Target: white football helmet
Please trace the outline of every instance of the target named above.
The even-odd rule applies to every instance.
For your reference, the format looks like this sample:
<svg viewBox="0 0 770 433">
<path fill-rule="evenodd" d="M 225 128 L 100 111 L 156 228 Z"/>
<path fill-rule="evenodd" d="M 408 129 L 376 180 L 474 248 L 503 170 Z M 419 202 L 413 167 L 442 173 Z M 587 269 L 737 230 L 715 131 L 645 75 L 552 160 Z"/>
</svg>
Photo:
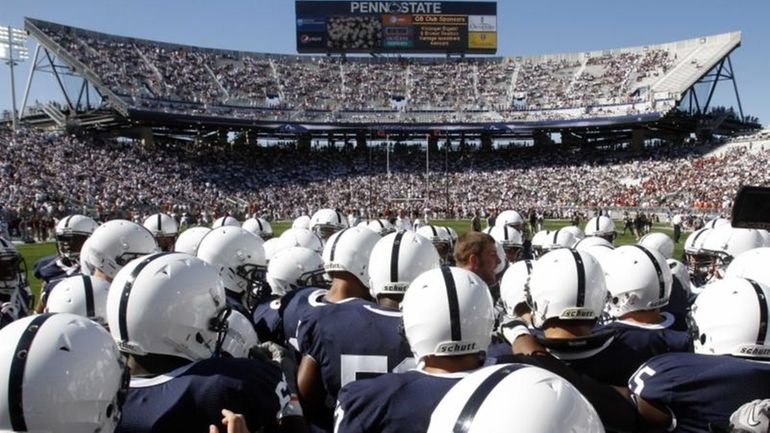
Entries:
<svg viewBox="0 0 770 433">
<path fill-rule="evenodd" d="M 713 229 L 705 227 L 691 233 L 686 239 L 684 245 L 684 250 L 685 260 L 692 279 L 695 284 L 699 286 L 704 284 L 708 281 L 713 265 L 713 257 L 709 255 L 703 254 L 703 244 L 713 231 Z"/>
<path fill-rule="evenodd" d="M 609 241 L 601 237 L 589 236 L 577 241 L 573 248 L 579 251 L 586 251 L 593 246 L 600 245 L 614 250 L 613 244 Z"/>
<path fill-rule="evenodd" d="M 85 274 L 92 275 L 97 269 L 104 273 L 109 279 L 113 279 L 120 269 L 132 260 L 138 257 L 160 251 L 154 237 L 145 227 L 127 220 L 111 220 L 98 227 L 85 243 L 81 251 L 80 262 Z"/>
<path fill-rule="evenodd" d="M 204 236 L 212 230 L 207 227 L 198 226 L 189 228 L 181 233 L 177 239 L 175 244 L 174 251 L 186 253 L 194 256 L 197 255 L 197 250 L 200 243 Z"/>
<path fill-rule="evenodd" d="M 586 224 L 584 232 L 587 237 L 592 236 L 605 238 L 607 240 L 612 243 L 616 239 L 617 235 L 615 225 L 612 219 L 606 216 L 603 215 L 591 218 Z"/>
<path fill-rule="evenodd" d="M 770 291 L 767 286 L 753 280 L 734 277 L 728 277 L 708 284 L 698 296 L 691 309 L 690 331 L 693 336 L 695 353 L 715 355 L 730 355 L 742 357 L 770 359 L 770 339 L 768 339 L 768 298 Z"/>
<path fill-rule="evenodd" d="M 215 220 L 210 228 L 214 229 L 222 227 L 241 227 L 241 223 L 235 218 L 231 216 L 227 215 Z"/>
<path fill-rule="evenodd" d="M 45 313 L 70 313 L 91 319 L 103 325 L 107 324 L 106 306 L 110 283 L 102 279 L 84 275 L 75 275 L 59 281 L 51 290 L 46 301 Z"/>
<path fill-rule="evenodd" d="M 507 261 L 513 263 L 520 259 L 523 252 L 523 237 L 521 232 L 512 226 L 506 225 L 495 225 L 491 230 L 489 234 L 499 243 L 502 245 Z"/>
<path fill-rule="evenodd" d="M 314 213 L 309 222 L 309 229 L 317 234 L 321 239 L 326 240 L 333 234 L 348 227 L 348 221 L 346 216 L 339 211 L 333 209 L 325 208 Z"/>
<path fill-rule="evenodd" d="M 265 257 L 268 264 L 275 255 L 283 249 L 284 249 L 280 237 L 274 237 L 269 239 L 264 242 L 263 247 L 265 251 Z"/>
<path fill-rule="evenodd" d="M 575 225 L 567 225 L 561 229 L 569 232 L 572 233 L 577 242 L 585 238 L 586 236 L 582 229 Z"/>
<path fill-rule="evenodd" d="M 530 260 L 522 260 L 511 265 L 506 271 L 502 278 L 500 285 L 500 295 L 506 314 L 510 317 L 517 317 L 514 311 L 518 305 L 527 302 L 526 289 L 530 275 L 537 262 Z"/>
<path fill-rule="evenodd" d="M 263 244 L 264 242 L 258 237 L 240 227 L 227 226 L 213 229 L 201 240 L 196 256 L 211 265 L 218 271 L 226 289 L 234 293 L 243 294 L 247 297 L 254 296 L 259 298 L 266 293 L 265 277 L 267 266 Z"/>
<path fill-rule="evenodd" d="M 368 288 L 370 283 L 369 268 L 369 257 L 374 246 L 380 238 L 377 234 L 366 228 L 354 227 L 334 233 L 327 241 L 323 251 L 324 268 L 329 275 L 334 272 L 347 272 L 357 277 L 364 286 Z"/>
<path fill-rule="evenodd" d="M 178 235 L 178 225 L 175 219 L 170 216 L 163 213 L 157 213 L 148 217 L 143 224 L 152 234 L 155 238 L 161 250 L 166 251 L 172 251 Z"/>
<path fill-rule="evenodd" d="M 577 241 L 571 231 L 568 231 L 561 229 L 553 231 L 547 233 L 549 234 L 543 238 L 542 250 L 546 252 L 562 248 L 573 248 Z"/>
<path fill-rule="evenodd" d="M 739 277 L 751 279 L 770 287 L 770 247 L 764 247 L 762 248 L 757 248 L 744 252 L 739 255 L 731 262 L 726 271 L 726 276 L 731 277 Z"/>
<path fill-rule="evenodd" d="M 227 317 L 230 311 L 226 304 L 224 285 L 216 269 L 201 259 L 182 253 L 158 253 L 133 260 L 118 273 L 110 287 L 107 303 L 107 317 L 110 331 L 121 351 L 135 355 L 159 354 L 184 358 L 193 361 L 207 359 L 218 353 L 227 329 Z M 246 233 L 249 237 L 257 239 L 253 235 Z"/>
<path fill-rule="evenodd" d="M 495 226 L 510 226 L 517 229 L 521 231 L 523 227 L 524 221 L 523 217 L 517 211 L 511 210 L 505 210 L 498 215 L 495 220 Z"/>
<path fill-rule="evenodd" d="M 677 281 L 682 290 L 683 289 L 686 296 L 689 299 L 692 293 L 692 288 L 687 267 L 681 261 L 674 259 L 667 259 L 666 261 L 671 272 L 672 276 L 672 293 L 676 288 Z"/>
<path fill-rule="evenodd" d="M 83 317 L 63 313 L 30 316 L 13 322 L 0 331 L 0 371 L 0 385 L 3 390 L 0 400 L 0 431 L 56 432 L 61 433 L 113 432 L 121 418 L 121 406 L 127 392 L 129 376 L 123 359 L 109 333 L 101 326 Z"/>
<path fill-rule="evenodd" d="M 658 309 L 668 304 L 671 293 L 672 281 L 672 275 L 665 258 L 658 252 L 640 245 L 626 245 L 616 249 L 602 262 L 606 283 L 606 287 L 610 294 L 610 298 L 608 302 L 608 311 L 613 317 L 620 318 L 629 312 Z"/>
<path fill-rule="evenodd" d="M 271 225 L 268 221 L 263 218 L 256 217 L 254 218 L 249 218 L 242 224 L 242 228 L 260 237 L 265 241 L 273 237 L 273 230 Z"/>
<path fill-rule="evenodd" d="M 533 322 L 536 327 L 541 327 L 548 319 L 555 318 L 566 320 L 593 320 L 600 317 L 607 297 L 607 290 L 603 271 L 598 261 L 590 254 L 569 249 L 558 249 L 542 256 L 538 261 L 530 276 L 529 285 L 529 305 L 533 312 Z"/>
<path fill-rule="evenodd" d="M 0 237 L 0 303 L 8 301 L 15 295 L 17 290 L 21 289 L 27 286 L 26 275 L 26 264 L 23 258 L 12 242 Z"/>
<path fill-rule="evenodd" d="M 227 320 L 227 330 L 222 345 L 221 351 L 225 356 L 229 356 L 235 358 L 248 358 L 251 349 L 259 344 L 258 336 L 251 321 L 245 316 L 237 310 L 232 310 Z"/>
<path fill-rule="evenodd" d="M 387 235 L 396 231 L 395 225 L 391 224 L 389 220 L 382 218 L 372 220 L 366 223 L 366 227 L 383 237 Z"/>
<path fill-rule="evenodd" d="M 323 252 L 323 242 L 319 236 L 314 232 L 308 229 L 288 229 L 281 234 L 279 238 L 281 242 L 281 249 L 293 247 L 303 247 L 308 248 L 320 254 Z"/>
<path fill-rule="evenodd" d="M 390 294 L 403 295 L 409 286 L 416 277 L 429 270 L 440 266 L 440 259 L 436 250 L 430 241 L 417 233 L 410 231 L 399 231 L 385 236 L 378 241 L 373 248 L 369 259 L 370 291 L 375 300 L 379 294 Z"/>
<path fill-rule="evenodd" d="M 417 233 L 431 241 L 436 249 L 441 260 L 442 264 L 446 262 L 448 258 L 452 253 L 452 242 L 449 233 L 438 226 L 432 225 L 426 225 L 417 229 Z"/>
<path fill-rule="evenodd" d="M 95 230 L 99 224 L 90 217 L 76 214 L 62 218 L 56 225 L 55 231 L 57 251 L 60 256 L 76 259 L 79 255 L 83 245 L 86 240 Z"/>
<path fill-rule="evenodd" d="M 306 287 L 315 287 L 324 288 L 328 285 L 325 277 L 323 258 L 313 250 L 302 247 L 291 247 L 280 251 L 272 257 L 267 269 L 267 281 L 270 285 L 273 294 L 282 296 L 291 291 Z"/>
<path fill-rule="evenodd" d="M 292 227 L 290 228 L 299 229 L 310 229 L 310 217 L 307 215 L 302 215 L 293 220 Z"/>
<path fill-rule="evenodd" d="M 717 217 L 707 222 L 704 226 L 704 227 L 712 229 L 725 225 L 730 225 L 730 220 L 725 218 Z"/>
<path fill-rule="evenodd" d="M 547 241 L 549 232 L 548 230 L 542 230 L 534 234 L 531 241 L 531 246 L 533 257 L 537 258 L 544 254 L 544 250 L 543 247 Z"/>
<path fill-rule="evenodd" d="M 658 251 L 664 258 L 669 259 L 673 258 L 674 246 L 674 242 L 669 236 L 664 233 L 658 232 L 652 232 L 643 236 L 637 243 L 649 249 Z"/>
<path fill-rule="evenodd" d="M 759 248 L 765 246 L 763 237 L 758 230 L 752 229 L 734 228 L 727 224 L 723 224 L 712 230 L 708 237 L 704 240 L 701 249 L 701 254 L 712 257 L 712 263 L 714 263 L 713 275 L 717 278 L 724 276 L 724 272 L 732 260 L 742 253 L 755 248 Z"/>
<path fill-rule="evenodd" d="M 555 374 L 539 367 L 523 364 L 501 364 L 487 367 L 468 375 L 451 388 L 432 413 L 428 433 L 446 433 L 450 432 L 477 433 L 604 433 L 603 425 L 597 412 L 586 398 L 566 380 Z"/>
<path fill-rule="evenodd" d="M 490 344 L 494 321 L 493 302 L 486 283 L 474 273 L 460 268 L 443 266 L 424 273 L 417 277 L 408 288 L 401 305 L 405 335 L 417 360 L 429 355 L 438 356 L 449 356 L 485 352 Z"/>
</svg>

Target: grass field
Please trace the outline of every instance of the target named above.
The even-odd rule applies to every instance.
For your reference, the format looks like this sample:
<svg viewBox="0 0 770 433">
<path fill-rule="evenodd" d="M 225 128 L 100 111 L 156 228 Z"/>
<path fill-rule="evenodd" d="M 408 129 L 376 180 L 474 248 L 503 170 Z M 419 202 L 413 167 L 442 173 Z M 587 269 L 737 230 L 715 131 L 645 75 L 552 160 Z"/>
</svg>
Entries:
<svg viewBox="0 0 770 433">
<path fill-rule="evenodd" d="M 46 243 L 18 245 L 18 247 L 27 264 L 27 275 L 31 288 L 36 296 L 40 289 L 41 282 L 32 275 L 33 264 L 42 257 L 54 254 L 56 253 L 55 243 L 51 242 Z M 462 234 L 471 228 L 470 220 L 432 220 L 433 224 L 438 225 L 449 226 L 455 229 L 458 234 Z M 547 230 L 554 230 L 563 227 L 569 224 L 569 220 L 545 220 L 545 226 Z M 291 227 L 291 221 L 277 221 L 272 224 L 275 235 L 280 235 L 282 232 Z M 619 231 L 617 240 L 615 242 L 616 245 L 623 245 L 635 243 L 634 235 L 630 233 L 623 235 Z M 654 226 L 653 231 L 658 231 L 663 232 L 670 236 L 673 236 L 671 227 L 662 224 Z M 677 258 L 682 256 L 683 240 L 680 243 L 675 245 L 674 257 Z M 622 227 L 622 221 L 616 221 L 616 227 Z"/>
</svg>

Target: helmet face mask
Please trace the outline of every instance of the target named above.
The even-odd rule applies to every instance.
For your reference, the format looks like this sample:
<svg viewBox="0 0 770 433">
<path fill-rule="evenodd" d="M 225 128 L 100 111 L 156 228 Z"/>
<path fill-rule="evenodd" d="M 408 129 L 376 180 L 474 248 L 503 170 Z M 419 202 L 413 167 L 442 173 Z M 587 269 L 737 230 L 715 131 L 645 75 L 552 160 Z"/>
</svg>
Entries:
<svg viewBox="0 0 770 433">
<path fill-rule="evenodd" d="M 173 251 L 177 239 L 177 235 L 162 235 L 158 234 L 154 236 L 159 247 L 163 251 Z"/>
<path fill-rule="evenodd" d="M 84 243 L 88 239 L 89 235 L 73 233 L 65 233 L 61 234 L 56 234 L 56 241 L 57 251 L 60 256 L 69 258 L 76 259 L 79 255 Z"/>
</svg>

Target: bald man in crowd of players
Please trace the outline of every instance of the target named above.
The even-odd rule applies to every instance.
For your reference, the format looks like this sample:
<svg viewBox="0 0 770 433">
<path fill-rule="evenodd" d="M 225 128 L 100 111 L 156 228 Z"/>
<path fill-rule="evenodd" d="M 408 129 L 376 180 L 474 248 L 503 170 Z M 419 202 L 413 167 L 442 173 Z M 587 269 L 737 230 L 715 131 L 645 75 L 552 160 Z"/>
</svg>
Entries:
<svg viewBox="0 0 770 433">
<path fill-rule="evenodd" d="M 42 281 L 41 291 L 36 307 L 36 312 L 42 312 L 45 305 L 45 300 L 52 287 L 60 280 L 80 272 L 79 257 L 82 248 L 85 242 L 99 225 L 90 217 L 75 214 L 65 217 L 58 221 L 55 231 L 57 255 L 43 257 L 34 263 L 33 272 L 35 278 Z"/>
<path fill-rule="evenodd" d="M 302 317 L 298 330 L 299 351 L 302 355 L 297 375 L 298 391 L 306 416 L 314 431 L 331 431 L 334 405 L 340 388 L 349 382 L 370 374 L 379 374 L 401 368 L 408 368 L 410 352 L 399 332 L 401 314 L 388 296 L 379 299 L 381 306 L 371 301 L 369 270 L 369 257 L 375 245 L 381 238 L 368 228 L 354 227 L 337 232 L 328 239 L 323 256 L 325 269 L 332 280 L 331 287 L 324 297 L 327 304 L 316 308 L 308 309 Z"/>
<path fill-rule="evenodd" d="M 225 299 L 225 289 L 217 270 L 203 260 L 181 253 L 156 253 L 133 261 L 120 271 L 113 281 L 107 303 L 109 328 L 121 351 L 127 355 L 132 379 L 117 432 L 206 431 L 211 424 L 219 425 L 222 407 L 243 414 L 250 431 L 304 431 L 304 424 L 298 404 L 292 399 L 281 370 L 270 362 L 244 358 L 223 358 L 221 351 L 230 311 Z"/>
</svg>

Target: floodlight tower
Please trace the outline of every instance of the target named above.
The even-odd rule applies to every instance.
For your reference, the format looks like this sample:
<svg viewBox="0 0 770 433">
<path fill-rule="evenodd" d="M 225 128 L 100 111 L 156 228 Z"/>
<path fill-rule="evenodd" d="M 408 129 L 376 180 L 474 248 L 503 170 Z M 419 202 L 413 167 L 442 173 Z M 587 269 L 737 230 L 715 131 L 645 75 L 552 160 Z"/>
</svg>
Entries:
<svg viewBox="0 0 770 433">
<path fill-rule="evenodd" d="M 23 61 L 28 60 L 27 37 L 27 33 L 23 30 L 6 26 L 0 28 L 0 59 L 10 66 L 11 95 L 12 103 L 12 113 L 11 111 L 13 131 L 15 131 L 17 127 L 16 97 L 15 90 L 14 67 Z"/>
</svg>

